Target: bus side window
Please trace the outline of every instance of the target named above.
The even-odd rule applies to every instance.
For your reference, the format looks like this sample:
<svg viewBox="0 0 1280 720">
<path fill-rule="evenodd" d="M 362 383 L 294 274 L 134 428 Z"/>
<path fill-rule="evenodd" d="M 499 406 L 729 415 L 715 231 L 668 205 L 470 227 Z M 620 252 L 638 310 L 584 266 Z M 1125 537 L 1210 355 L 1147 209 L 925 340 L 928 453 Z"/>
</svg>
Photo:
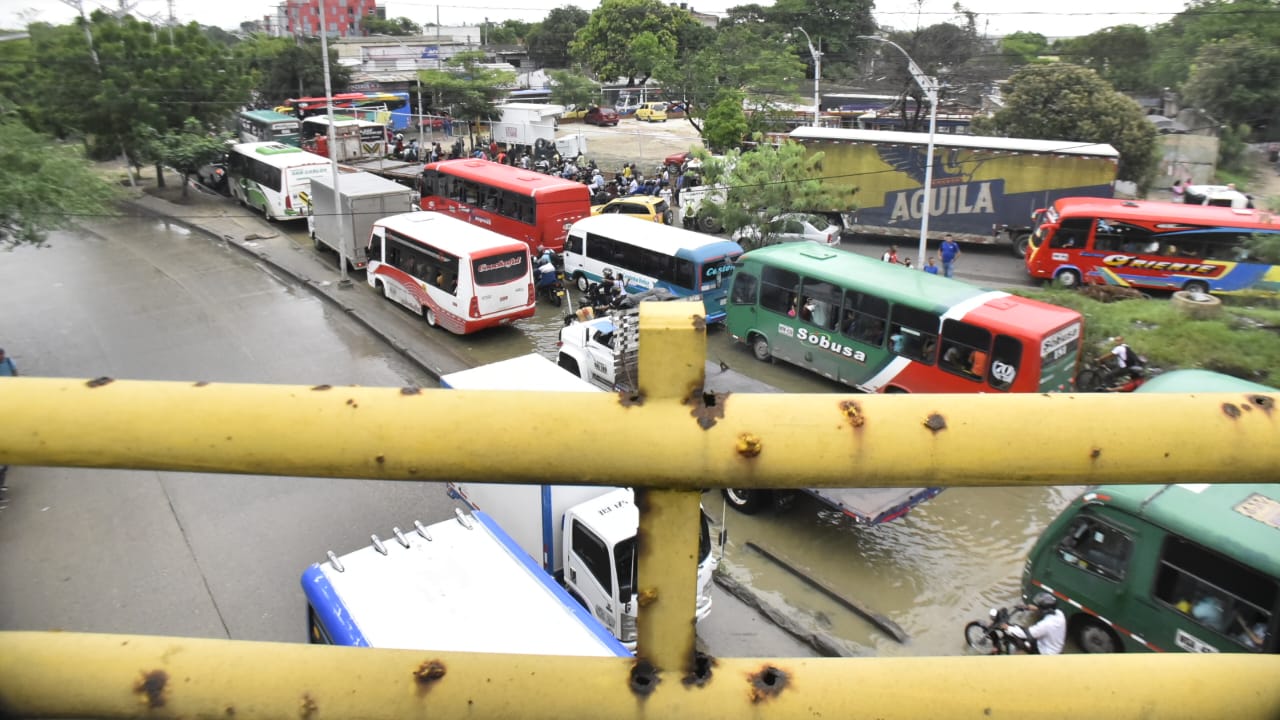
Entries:
<svg viewBox="0 0 1280 720">
<path fill-rule="evenodd" d="M 811 316 L 807 319 L 811 323 L 825 330 L 834 330 L 837 324 L 841 299 L 841 290 L 829 283 L 805 279 L 801 295 L 808 298 L 812 304 Z"/>
<path fill-rule="evenodd" d="M 1133 541 L 1119 530 L 1089 514 L 1082 514 L 1073 521 L 1057 550 L 1058 556 L 1066 563 L 1109 580 L 1122 580 L 1126 577 Z"/>
<path fill-rule="evenodd" d="M 937 350 L 937 335 L 940 319 L 937 314 L 919 310 L 903 305 L 894 305 L 891 310 L 890 338 L 893 342 L 893 350 L 900 355 L 931 365 L 934 363 Z"/>
<path fill-rule="evenodd" d="M 731 293 L 730 302 L 736 305 L 754 305 L 756 301 L 757 281 L 755 276 L 745 273 L 738 273 L 734 279 Z"/>
<path fill-rule="evenodd" d="M 792 300 L 795 296 L 799 286 L 799 277 L 796 273 L 772 267 L 764 266 L 761 279 L 760 305 L 766 309 L 785 316 L 792 307 Z"/>
<path fill-rule="evenodd" d="M 1176 536 L 1170 536 L 1163 544 L 1153 593 L 1156 599 L 1189 617 L 1200 624 L 1226 635 L 1249 650 L 1260 650 L 1266 646 L 1267 636 L 1278 595 L 1277 581 L 1253 569 Z"/>
<path fill-rule="evenodd" d="M 1091 226 L 1091 220 L 1087 218 L 1064 218 L 1059 227 L 1050 240 L 1049 247 L 1054 248 L 1083 248 Z"/>
<path fill-rule="evenodd" d="M 948 319 L 943 324 L 940 368 L 973 380 L 980 380 L 985 366 L 985 359 L 990 350 L 991 336 L 989 330 L 956 320 Z"/>
<path fill-rule="evenodd" d="M 888 303 L 880 298 L 852 291 L 846 291 L 844 299 L 844 309 L 841 324 L 841 331 L 845 336 L 874 347 L 883 347 L 885 331 L 888 314 Z"/>
<path fill-rule="evenodd" d="M 999 390 L 1007 390 L 1012 386 L 1020 367 L 1020 360 L 1022 356 L 1022 343 L 1018 340 L 1006 335 L 996 335 L 993 351 L 987 369 L 987 381 L 992 388 Z M 982 371 L 975 367 L 976 372 Z"/>
</svg>

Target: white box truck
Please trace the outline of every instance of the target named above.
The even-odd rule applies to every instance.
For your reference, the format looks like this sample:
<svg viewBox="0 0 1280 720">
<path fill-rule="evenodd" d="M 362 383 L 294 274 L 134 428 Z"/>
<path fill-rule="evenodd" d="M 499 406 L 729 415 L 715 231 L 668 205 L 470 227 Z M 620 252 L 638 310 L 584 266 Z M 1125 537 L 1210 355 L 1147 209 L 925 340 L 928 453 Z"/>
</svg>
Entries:
<svg viewBox="0 0 1280 720">
<path fill-rule="evenodd" d="M 334 188 L 332 174 L 323 174 L 312 178 L 309 200 L 311 210 L 308 219 L 310 235 L 317 249 L 328 248 L 338 253 L 341 245 L 350 268 L 361 269 L 368 265 L 367 248 L 372 228 L 375 222 L 385 217 L 417 210 L 416 194 L 413 190 L 393 181 L 365 172 L 348 173 L 343 171 L 339 174 L 337 193 Z M 342 232 L 338 233 L 341 216 Z"/>
<path fill-rule="evenodd" d="M 455 518 L 404 532 L 396 527 L 385 541 L 372 535 L 370 546 L 339 556 L 329 551 L 327 561 L 311 565 L 300 579 L 308 604 L 310 642 L 336 645 L 485 653 L 625 657 L 631 654 L 616 638 L 547 574 L 490 518 L 481 513 L 466 514 L 458 510 Z"/>
<path fill-rule="evenodd" d="M 494 141 L 507 147 L 530 155 L 535 159 L 549 158 L 554 151 L 563 158 L 570 159 L 587 152 L 586 139 L 580 132 L 556 138 L 558 118 L 565 110 L 563 105 L 530 103 L 506 103 L 496 106 L 501 116 L 490 124 L 490 135 Z"/>
<path fill-rule="evenodd" d="M 561 584 L 629 649 L 634 650 L 636 641 L 637 585 L 636 537 L 639 518 L 632 489 L 600 486 L 466 483 L 449 483 L 449 494 L 497 521 L 507 534 Z M 566 372 L 550 360 L 533 354 L 443 376 L 441 386 L 455 389 L 602 392 L 599 388 Z M 716 559 L 711 550 L 710 525 L 704 512 L 701 521 L 695 617 L 700 620 L 709 613 L 712 603 L 710 592 Z"/>
</svg>

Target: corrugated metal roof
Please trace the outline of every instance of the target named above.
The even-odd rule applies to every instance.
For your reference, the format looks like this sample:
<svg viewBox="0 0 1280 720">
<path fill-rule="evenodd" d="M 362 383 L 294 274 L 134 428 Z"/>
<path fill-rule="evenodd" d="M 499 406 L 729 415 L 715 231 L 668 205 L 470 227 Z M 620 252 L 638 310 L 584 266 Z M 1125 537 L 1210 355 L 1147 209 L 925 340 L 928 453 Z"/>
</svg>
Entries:
<svg viewBox="0 0 1280 720">
<path fill-rule="evenodd" d="M 942 134 L 935 133 L 934 143 L 935 147 L 978 149 L 1015 152 L 1098 156 L 1118 158 L 1118 151 L 1109 144 L 1094 144 L 1075 141 L 1030 139 Z M 799 140 L 811 139 L 815 140 L 893 144 L 927 145 L 928 133 L 827 128 L 801 127 L 791 131 L 790 137 Z"/>
</svg>

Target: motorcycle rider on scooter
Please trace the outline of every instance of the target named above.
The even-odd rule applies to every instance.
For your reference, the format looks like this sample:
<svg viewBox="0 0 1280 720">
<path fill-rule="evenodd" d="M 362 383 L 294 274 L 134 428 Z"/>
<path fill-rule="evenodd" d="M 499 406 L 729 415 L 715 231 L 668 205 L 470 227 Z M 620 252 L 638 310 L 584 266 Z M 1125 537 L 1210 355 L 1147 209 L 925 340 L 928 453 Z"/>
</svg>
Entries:
<svg viewBox="0 0 1280 720">
<path fill-rule="evenodd" d="M 1066 628 L 1065 614 L 1058 608 L 1056 596 L 1048 592 L 1040 592 L 1034 597 L 1031 605 L 1025 607 L 1029 610 L 1033 609 L 1038 612 L 1038 620 L 1028 628 L 1010 624 L 1006 629 L 1011 636 L 1029 641 L 1029 653 L 1047 655 L 1061 654 L 1065 644 Z"/>
</svg>

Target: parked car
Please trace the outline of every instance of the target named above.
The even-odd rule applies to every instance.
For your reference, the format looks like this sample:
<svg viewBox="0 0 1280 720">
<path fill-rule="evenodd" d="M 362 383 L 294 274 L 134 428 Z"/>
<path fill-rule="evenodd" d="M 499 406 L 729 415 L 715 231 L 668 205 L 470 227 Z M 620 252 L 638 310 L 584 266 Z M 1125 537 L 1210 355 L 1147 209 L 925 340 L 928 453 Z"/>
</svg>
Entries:
<svg viewBox="0 0 1280 720">
<path fill-rule="evenodd" d="M 774 217 L 776 231 L 768 238 L 768 244 L 791 242 L 811 242 L 827 246 L 834 246 L 840 244 L 840 227 L 832 224 L 824 217 L 820 215 L 799 213 L 788 213 Z M 759 244 L 763 233 L 759 226 L 746 226 L 733 233 L 733 240 L 740 242 L 746 241 Z"/>
<path fill-rule="evenodd" d="M 197 169 L 196 174 L 196 180 L 201 184 L 211 189 L 223 194 L 229 194 L 229 190 L 227 182 L 226 163 L 221 161 L 204 165 Z"/>
<path fill-rule="evenodd" d="M 619 115 L 613 108 L 595 107 L 588 109 L 583 118 L 583 123 L 601 126 L 617 126 L 619 122 Z"/>
<path fill-rule="evenodd" d="M 584 119 L 589 109 L 588 108 L 575 105 L 569 105 L 563 113 L 561 113 L 560 118 L 565 121 L 580 121 Z"/>
<path fill-rule="evenodd" d="M 665 199 L 655 196 L 633 195 L 613 199 L 602 205 L 592 206 L 591 215 L 610 214 L 622 214 L 653 222 L 671 225 L 673 218 L 673 214 L 669 205 Z"/>
<path fill-rule="evenodd" d="M 667 118 L 666 110 L 667 106 L 667 102 L 646 102 L 639 106 L 635 113 L 636 120 L 650 122 L 665 122 Z"/>
</svg>

